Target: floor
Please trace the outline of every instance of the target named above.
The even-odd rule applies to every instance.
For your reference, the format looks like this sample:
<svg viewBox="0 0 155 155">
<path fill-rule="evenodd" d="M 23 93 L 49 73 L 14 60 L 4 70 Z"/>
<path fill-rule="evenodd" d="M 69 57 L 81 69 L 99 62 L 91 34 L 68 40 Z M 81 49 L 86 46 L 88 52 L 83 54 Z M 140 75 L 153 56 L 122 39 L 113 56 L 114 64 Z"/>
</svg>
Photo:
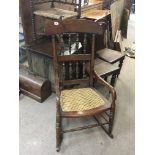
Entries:
<svg viewBox="0 0 155 155">
<path fill-rule="evenodd" d="M 135 149 L 135 86 L 135 59 L 130 58 L 126 57 L 124 62 L 123 67 L 115 88 L 117 93 L 116 110 L 116 114 L 113 132 L 114 139 L 110 139 L 104 131 L 100 128 L 96 128 L 70 133 L 65 133 L 63 141 L 61 151 L 57 154 L 55 147 L 55 94 L 53 94 L 42 104 L 35 101 L 30 98 L 23 95 L 20 96 L 19 106 L 20 110 L 19 115 L 20 113 L 20 155 L 54 155 L 58 154 L 65 155 L 120 155 L 134 155 Z M 134 15 L 130 16 L 129 24 L 128 39 L 123 41 L 123 46 L 131 46 L 134 41 Z M 65 120 L 64 124 L 66 128 L 70 124 L 77 124 L 88 123 L 91 121 L 87 119 L 70 119 L 69 121 Z"/>
</svg>

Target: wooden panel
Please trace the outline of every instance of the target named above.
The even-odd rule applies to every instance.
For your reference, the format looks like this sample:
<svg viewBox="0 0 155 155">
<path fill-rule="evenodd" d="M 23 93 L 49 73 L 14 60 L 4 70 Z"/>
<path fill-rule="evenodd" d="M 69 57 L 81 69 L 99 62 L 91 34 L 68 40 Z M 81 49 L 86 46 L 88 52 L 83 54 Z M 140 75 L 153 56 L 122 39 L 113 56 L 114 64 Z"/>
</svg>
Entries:
<svg viewBox="0 0 155 155">
<path fill-rule="evenodd" d="M 52 50 L 52 43 L 50 39 L 48 38 L 41 38 L 43 39 L 39 39 L 35 41 L 30 44 L 29 45 L 27 48 L 29 51 L 30 52 L 36 53 L 41 55 L 46 56 L 50 58 L 54 57 L 52 55 L 53 48 Z M 59 46 L 57 43 L 56 45 L 56 49 L 58 52 L 59 48 Z"/>
<path fill-rule="evenodd" d="M 112 64 L 122 59 L 124 59 L 125 55 L 120 52 L 113 50 L 105 48 L 106 49 L 100 50 L 97 52 L 99 58 L 104 60 L 104 61 L 108 62 Z"/>
<path fill-rule="evenodd" d="M 94 21 L 82 20 L 83 19 L 79 20 L 74 19 L 72 20 L 66 20 L 62 22 L 60 21 L 53 21 L 50 23 L 46 25 L 45 29 L 45 33 L 48 35 L 52 34 L 56 34 L 68 32 L 77 32 L 94 33 L 100 34 L 104 33 L 102 32 L 103 30 L 101 26 L 97 23 L 93 22 Z M 82 24 L 82 29 L 81 27 Z"/>
<path fill-rule="evenodd" d="M 28 49 L 30 52 L 33 52 L 47 56 L 51 58 L 52 58 L 52 44 L 50 40 L 44 40 L 40 39 L 42 40 L 38 40 L 30 44 L 30 48 L 29 46 Z"/>
<path fill-rule="evenodd" d="M 84 60 L 90 60 L 91 59 L 91 55 L 89 54 L 77 54 L 79 55 L 75 54 L 77 55 L 70 55 L 58 56 L 58 61 L 69 61 L 67 60 L 71 61 Z"/>
<path fill-rule="evenodd" d="M 132 1 L 130 0 L 125 0 L 124 7 L 129 10 L 129 13 L 131 11 Z"/>
<path fill-rule="evenodd" d="M 31 11 L 30 4 L 28 0 L 20 0 L 19 2 L 20 6 L 20 10 L 22 23 L 24 35 L 26 45 L 27 44 L 31 43 L 33 40 L 33 33 L 32 20 Z"/>
<path fill-rule="evenodd" d="M 103 106 L 99 106 L 99 107 L 88 110 L 80 111 L 65 112 L 62 111 L 63 118 L 64 117 L 75 117 L 90 116 L 95 115 L 95 114 L 103 112 L 105 108 L 106 110 L 109 109 L 110 109 L 111 105 L 110 101 L 109 103 L 104 97 L 105 104 Z M 98 93 L 99 95 L 99 92 Z"/>
<path fill-rule="evenodd" d="M 121 24 L 122 36 L 125 38 L 127 38 L 128 22 L 129 18 L 129 14 L 130 14 L 128 9 L 124 9 L 123 12 L 122 23 Z"/>
<path fill-rule="evenodd" d="M 35 4 L 46 3 L 50 1 L 51 0 L 33 0 L 34 5 Z"/>
<path fill-rule="evenodd" d="M 62 82 L 59 83 L 65 85 L 79 84 L 83 83 L 84 84 L 89 83 L 89 80 L 87 79 L 78 79 L 74 80 L 66 80 Z"/>
<path fill-rule="evenodd" d="M 109 76 L 107 75 L 111 75 L 118 72 L 120 70 L 119 67 L 112 64 L 108 64 L 110 63 L 104 61 L 100 59 L 95 59 L 95 70 L 99 76 L 104 77 L 102 78 Z"/>
<path fill-rule="evenodd" d="M 51 85 L 50 81 L 47 80 L 38 76 L 36 76 L 32 74 L 29 73 L 28 68 L 25 67 L 20 65 L 19 76 L 19 81 L 20 89 L 22 92 L 23 93 L 27 95 L 40 102 L 43 102 L 51 93 Z"/>
<path fill-rule="evenodd" d="M 101 0 L 97 0 L 93 1 L 95 0 L 91 1 L 89 0 L 88 5 L 84 5 L 82 6 L 81 11 L 82 13 L 88 11 L 89 10 L 98 9 L 102 9 L 102 7 L 103 1 Z"/>
<path fill-rule="evenodd" d="M 110 10 L 102 10 L 92 9 L 94 10 L 90 10 L 86 12 L 82 13 L 82 17 L 85 17 L 91 19 L 98 20 L 103 18 L 110 14 Z"/>
<path fill-rule="evenodd" d="M 124 5 L 124 0 L 118 0 L 113 3 L 112 4 L 110 7 L 111 13 L 112 30 L 112 38 L 114 41 L 115 37 L 117 30 L 120 30 L 121 26 L 120 28 L 121 24 L 121 21 L 123 13 Z"/>
<path fill-rule="evenodd" d="M 35 75 L 37 75 L 44 78 L 49 79 L 47 80 L 51 81 L 52 92 L 53 91 L 55 91 L 54 73 L 53 68 L 52 62 L 51 58 L 50 58 L 46 56 L 40 55 L 42 54 L 36 53 L 28 52 L 28 58 L 29 70 Z"/>
</svg>

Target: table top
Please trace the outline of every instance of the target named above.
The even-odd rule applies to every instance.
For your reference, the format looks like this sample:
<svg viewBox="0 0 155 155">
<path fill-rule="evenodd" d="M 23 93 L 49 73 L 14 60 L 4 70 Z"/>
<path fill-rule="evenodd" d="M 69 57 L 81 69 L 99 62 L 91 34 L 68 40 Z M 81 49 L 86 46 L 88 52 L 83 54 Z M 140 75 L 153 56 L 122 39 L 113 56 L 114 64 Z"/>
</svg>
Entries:
<svg viewBox="0 0 155 155">
<path fill-rule="evenodd" d="M 90 18 L 91 19 L 98 20 L 103 18 L 109 15 L 110 14 L 110 10 L 101 10 L 96 9 L 92 10 L 82 13 L 82 17 Z"/>
</svg>

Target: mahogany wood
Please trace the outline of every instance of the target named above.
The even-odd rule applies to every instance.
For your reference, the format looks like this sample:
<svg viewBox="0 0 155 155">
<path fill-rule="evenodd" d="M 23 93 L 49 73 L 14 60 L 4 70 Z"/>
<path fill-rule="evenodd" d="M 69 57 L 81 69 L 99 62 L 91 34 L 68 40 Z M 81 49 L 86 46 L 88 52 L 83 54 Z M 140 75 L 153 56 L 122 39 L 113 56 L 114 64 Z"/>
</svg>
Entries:
<svg viewBox="0 0 155 155">
<path fill-rule="evenodd" d="M 123 11 L 122 22 L 121 22 L 122 36 L 125 38 L 127 38 L 128 22 L 130 14 L 129 10 L 125 8 Z"/>
<path fill-rule="evenodd" d="M 106 110 L 110 109 L 111 104 L 110 106 L 110 104 L 105 104 L 105 106 L 98 107 L 90 110 L 84 111 L 80 111 L 74 112 L 76 111 L 72 112 L 62 112 L 62 116 L 65 117 L 72 118 L 83 117 L 90 116 L 101 113 L 101 112 L 108 111 Z"/>
<path fill-rule="evenodd" d="M 113 50 L 105 48 L 105 49 L 97 51 L 97 57 L 100 58 L 100 59 L 112 64 L 117 63 L 115 62 L 119 62 L 119 66 L 118 64 L 120 70 L 119 71 L 118 75 L 117 73 L 117 78 L 119 76 L 123 63 L 125 56 L 126 55 L 122 53 L 115 50 Z M 115 78 L 114 75 L 113 78 Z"/>
<path fill-rule="evenodd" d="M 27 95 L 32 98 L 38 101 L 38 102 L 42 102 L 50 96 L 51 92 L 51 85 L 50 81 L 49 81 L 38 76 L 35 76 L 29 73 L 28 68 L 24 67 L 26 66 L 20 65 L 19 72 L 19 81 L 20 89 L 23 94 Z"/>
<path fill-rule="evenodd" d="M 22 23 L 22 25 L 24 33 L 24 39 L 26 44 L 28 44 L 32 42 L 33 40 L 33 27 L 32 23 L 31 10 L 30 5 L 28 0 L 20 0 L 19 3 L 20 7 L 20 11 Z"/>
<path fill-rule="evenodd" d="M 123 54 L 120 52 L 106 48 L 103 49 L 98 51 L 97 50 L 97 54 L 99 58 L 103 60 L 112 64 L 113 64 L 125 58 L 125 54 Z"/>
<path fill-rule="evenodd" d="M 75 58 L 75 55 L 69 55 L 65 56 L 67 55 L 62 56 L 58 56 L 58 61 L 69 61 L 67 60 L 73 61 L 86 60 L 90 60 L 91 59 L 90 55 L 91 56 L 90 54 L 78 54 Z"/>
<path fill-rule="evenodd" d="M 101 125 L 101 128 L 111 137 L 109 138 L 113 138 L 113 135 L 110 133 L 109 132 L 105 127 L 106 126 Z M 100 122 L 96 116 L 94 116 L 94 118 L 99 125 L 100 123 Z"/>
<path fill-rule="evenodd" d="M 110 15 L 110 10 L 101 10 L 93 9 L 95 10 L 91 10 L 86 12 L 82 14 L 82 17 L 95 20 L 100 20 L 104 18 L 106 18 L 106 16 Z"/>
<path fill-rule="evenodd" d="M 72 19 L 73 20 L 58 21 L 54 21 L 47 25 L 45 31 L 46 35 L 52 35 L 52 45 L 51 49 L 52 49 L 54 71 L 55 75 L 56 100 L 57 107 L 56 120 L 56 145 L 57 151 L 60 151 L 60 147 L 62 140 L 63 135 L 62 124 L 62 117 L 79 117 L 92 116 L 96 114 L 102 113 L 106 111 L 111 111 L 109 117 L 109 121 L 106 123 L 100 123 L 77 128 L 73 129 L 66 130 L 63 132 L 68 132 L 80 130 L 93 127 L 106 125 L 109 124 L 109 129 L 107 133 L 111 135 L 112 130 L 113 118 L 113 113 L 115 109 L 115 105 L 116 93 L 113 87 L 102 79 L 94 70 L 95 40 L 95 34 L 102 34 L 103 32 L 102 26 L 95 22 L 90 20 Z M 60 100 L 61 91 L 66 88 L 65 85 L 71 85 L 70 89 L 74 88 L 73 84 L 76 84 L 75 87 L 80 87 L 88 81 L 87 87 L 93 87 L 95 79 L 98 81 L 110 92 L 112 101 L 108 100 L 94 88 L 95 91 L 104 99 L 105 103 L 104 105 L 99 107 L 88 110 L 78 111 L 64 111 L 61 109 Z M 74 40 L 76 45 L 75 51 L 72 55 L 72 46 L 71 48 L 72 39 Z M 89 74 L 87 73 L 86 68 L 86 63 L 90 63 L 89 70 Z M 64 49 L 68 46 L 68 53 L 66 56 Z M 81 42 L 82 47 L 79 50 L 78 46 Z M 57 51 L 56 47 L 57 43 L 60 46 Z M 82 39 L 78 39 L 82 33 Z M 84 58 L 80 57 L 84 54 Z M 63 40 L 65 36 L 66 40 Z M 82 85 L 76 85 L 80 83 Z M 88 43 L 90 48 L 88 48 Z"/>
<path fill-rule="evenodd" d="M 52 47 L 50 39 L 41 39 L 34 41 L 29 44 L 29 46 L 27 46 L 27 48 L 28 52 L 32 52 L 38 54 L 46 56 L 50 58 L 52 58 L 52 56 L 51 47 Z"/>
<path fill-rule="evenodd" d="M 107 79 L 108 76 L 111 76 L 111 82 L 110 82 L 112 86 L 114 86 L 116 82 L 116 78 L 118 75 L 120 71 L 120 68 L 118 66 L 110 64 L 98 58 L 95 59 L 95 64 L 94 69 L 98 75 L 99 76 L 103 78 L 103 79 Z M 89 73 L 89 65 L 87 62 L 87 69 Z"/>
<path fill-rule="evenodd" d="M 117 74 L 119 72 L 120 68 L 118 66 L 114 65 L 112 65 L 104 61 L 102 61 L 102 60 L 97 58 L 96 60 L 95 58 L 95 70 L 99 76 L 103 77 L 101 78 L 105 78 L 105 77 L 110 75 Z"/>
<path fill-rule="evenodd" d="M 86 129 L 96 127 L 106 125 L 110 123 L 103 123 L 101 124 L 94 124 L 81 127 L 75 128 L 73 129 L 63 130 L 63 133 L 72 132 Z"/>
<path fill-rule="evenodd" d="M 62 82 L 59 83 L 62 85 L 67 85 L 78 84 L 85 83 L 89 83 L 89 79 L 78 79 L 74 80 L 65 80 Z"/>
<path fill-rule="evenodd" d="M 46 35 L 54 34 L 67 33 L 67 32 L 74 33 L 76 32 L 83 33 L 81 32 L 86 33 L 91 33 L 100 34 L 104 33 L 101 31 L 103 31 L 101 26 L 100 26 L 94 22 L 82 19 L 78 20 L 74 19 L 73 20 L 57 21 L 52 21 L 52 22 L 47 24 L 45 27 L 45 31 Z M 82 25 L 82 29 L 81 27 Z"/>
<path fill-rule="evenodd" d="M 36 8 L 39 8 L 38 6 L 40 5 L 40 8 L 39 10 L 46 10 L 50 9 L 55 8 L 56 5 L 57 8 L 61 8 L 62 10 L 64 9 L 60 7 L 63 5 L 67 6 L 66 7 L 64 10 L 64 11 L 68 9 L 67 8 L 68 5 L 73 6 L 75 12 L 76 10 L 77 14 L 77 18 L 80 18 L 81 14 L 81 0 L 78 1 L 78 4 L 77 1 L 67 0 L 63 1 L 65 0 L 47 0 L 49 1 L 45 0 L 29 0 L 30 2 L 30 8 L 31 16 L 33 35 L 33 40 L 35 40 L 41 36 L 39 36 L 37 35 L 39 31 L 38 32 L 37 28 L 39 24 L 36 20 L 37 18 L 37 16 L 42 17 L 44 18 L 40 20 L 44 20 L 45 23 L 51 20 L 49 17 L 47 17 L 40 15 L 35 14 L 35 11 L 39 9 Z M 63 15 L 64 14 L 60 15 L 60 19 L 62 20 L 63 19 Z M 41 6 L 43 4 L 47 4 L 47 7 Z M 50 20 L 48 20 L 49 18 Z M 42 29 L 41 27 L 40 29 Z"/>
</svg>

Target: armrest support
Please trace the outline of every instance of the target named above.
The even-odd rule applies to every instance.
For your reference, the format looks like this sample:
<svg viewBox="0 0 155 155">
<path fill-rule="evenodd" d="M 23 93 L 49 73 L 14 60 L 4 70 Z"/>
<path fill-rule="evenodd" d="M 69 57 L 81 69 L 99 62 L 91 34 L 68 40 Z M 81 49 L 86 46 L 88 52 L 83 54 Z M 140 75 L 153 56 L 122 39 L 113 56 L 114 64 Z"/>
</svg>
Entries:
<svg viewBox="0 0 155 155">
<path fill-rule="evenodd" d="M 115 102 L 115 101 L 117 97 L 115 89 L 108 83 L 99 76 L 96 72 L 97 71 L 94 71 L 94 75 L 96 80 L 102 85 L 106 87 L 112 95 L 112 103 L 114 106 Z"/>
</svg>

